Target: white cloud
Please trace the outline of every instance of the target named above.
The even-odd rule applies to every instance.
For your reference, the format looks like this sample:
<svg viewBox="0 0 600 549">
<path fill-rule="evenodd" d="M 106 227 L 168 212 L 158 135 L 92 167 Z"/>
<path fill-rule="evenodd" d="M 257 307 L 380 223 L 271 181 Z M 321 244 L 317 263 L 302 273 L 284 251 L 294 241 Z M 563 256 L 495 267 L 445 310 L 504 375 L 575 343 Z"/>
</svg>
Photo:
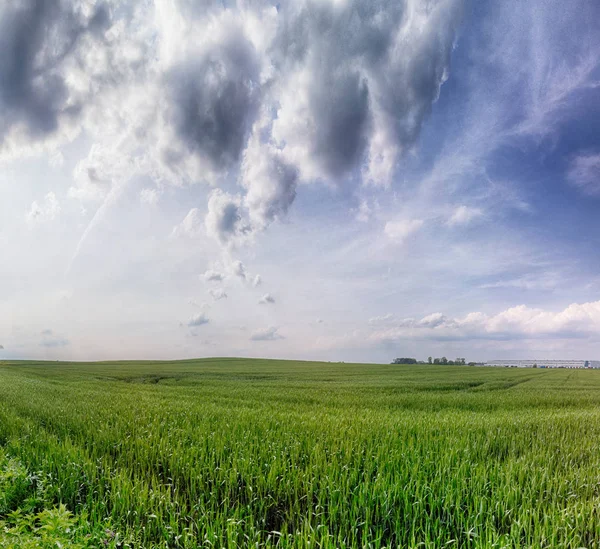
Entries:
<svg viewBox="0 0 600 549">
<path fill-rule="evenodd" d="M 373 209 L 365 198 L 362 198 L 359 203 L 359 207 L 355 210 L 356 214 L 356 220 L 360 222 L 365 223 L 370 220 L 373 213 Z"/>
<path fill-rule="evenodd" d="M 49 192 L 41 203 L 34 201 L 31 205 L 29 212 L 25 215 L 28 225 L 33 226 L 55 220 L 60 213 L 61 209 L 58 201 L 54 192 Z"/>
<path fill-rule="evenodd" d="M 109 194 L 114 185 L 128 180 L 134 173 L 130 158 L 117 148 L 94 144 L 91 148 L 88 156 L 78 162 L 73 173 L 75 184 L 69 188 L 68 196 L 84 202 L 91 201 L 102 202 Z"/>
<path fill-rule="evenodd" d="M 583 154 L 574 158 L 571 162 L 567 174 L 568 181 L 586 195 L 596 196 L 600 195 L 600 153 L 597 154 Z"/>
<path fill-rule="evenodd" d="M 225 277 L 222 273 L 212 270 L 208 269 L 202 276 L 201 274 L 201 278 L 205 281 L 209 282 L 210 281 L 219 282 L 223 281 Z"/>
<path fill-rule="evenodd" d="M 273 304 L 275 303 L 275 299 L 271 294 L 267 293 L 262 296 L 259 300 L 259 304 Z"/>
<path fill-rule="evenodd" d="M 411 319 L 398 319 L 392 326 L 375 331 L 371 335 L 371 340 L 380 341 L 390 341 L 411 338 L 439 340 L 486 339 L 572 338 L 595 337 L 600 330 L 600 301 L 570 305 L 562 311 L 556 312 L 533 308 L 522 305 L 513 307 L 491 316 L 478 312 L 472 312 L 461 318 L 452 318 L 440 313 L 434 313 L 419 320 Z"/>
<path fill-rule="evenodd" d="M 220 288 L 221 289 L 213 289 L 209 290 L 209 293 L 213 298 L 216 301 L 223 299 L 226 299 L 228 296 L 224 289 Z"/>
<path fill-rule="evenodd" d="M 209 323 L 209 319 L 205 313 L 200 313 L 193 315 L 189 320 L 187 324 L 188 327 L 198 327 L 205 324 Z"/>
<path fill-rule="evenodd" d="M 61 151 L 55 151 L 49 155 L 49 164 L 51 167 L 56 169 L 62 167 L 64 163 L 64 156 Z"/>
<path fill-rule="evenodd" d="M 190 299 L 188 302 L 189 305 L 202 309 L 210 309 L 210 305 L 209 304 L 205 302 L 201 302 L 199 303 L 193 299 Z"/>
<path fill-rule="evenodd" d="M 466 225 L 470 223 L 483 215 L 483 211 L 478 208 L 461 205 L 456 208 L 448 220 L 448 225 L 453 226 Z"/>
<path fill-rule="evenodd" d="M 251 231 L 251 227 L 242 220 L 241 205 L 241 198 L 224 192 L 219 189 L 215 189 L 211 194 L 208 203 L 208 212 L 205 219 L 205 223 L 207 234 L 213 237 L 224 245 L 234 245 L 243 242 L 248 236 Z"/>
<path fill-rule="evenodd" d="M 427 316 L 421 319 L 417 325 L 430 328 L 435 328 L 442 325 L 446 324 L 448 321 L 446 317 L 442 313 L 434 313 Z"/>
<path fill-rule="evenodd" d="M 201 235 L 203 226 L 200 214 L 198 208 L 192 208 L 180 224 L 174 227 L 172 231 L 172 236 L 177 237 L 184 237 L 195 238 Z"/>
<path fill-rule="evenodd" d="M 160 197 L 160 193 L 158 189 L 154 188 L 145 188 L 140 191 L 140 198 L 141 202 L 150 205 L 155 206 L 158 202 Z"/>
<path fill-rule="evenodd" d="M 250 339 L 253 341 L 272 341 L 284 339 L 284 337 L 278 333 L 278 328 L 272 326 L 266 329 L 256 331 L 252 334 Z"/>
<path fill-rule="evenodd" d="M 255 125 L 243 158 L 242 167 L 241 182 L 247 191 L 244 202 L 248 210 L 250 219 L 254 227 L 262 230 L 275 220 L 283 217 L 295 200 L 298 176 L 298 169 L 285 161 L 281 150 L 271 142 L 264 142 L 263 136 L 265 132 L 270 130 L 270 123 L 260 119 Z"/>
<path fill-rule="evenodd" d="M 404 243 L 409 237 L 420 229 L 423 225 L 424 221 L 420 219 L 403 219 L 395 221 L 388 221 L 384 228 L 384 232 L 389 239 L 400 244 Z"/>
<path fill-rule="evenodd" d="M 226 265 L 227 272 L 232 276 L 239 278 L 240 280 L 253 287 L 259 287 L 262 283 L 262 277 L 258 274 L 254 275 L 247 270 L 243 262 L 239 260 L 229 260 Z"/>
<path fill-rule="evenodd" d="M 54 333 L 53 330 L 46 329 L 41 332 L 42 338 L 41 343 L 40 341 L 39 346 L 49 348 L 59 348 L 68 346 L 70 344 L 69 340 Z"/>
<path fill-rule="evenodd" d="M 233 275 L 234 275 L 244 280 L 246 280 L 247 276 L 246 270 L 244 264 L 240 261 L 238 260 L 234 260 L 230 265 L 230 269 Z"/>
<path fill-rule="evenodd" d="M 371 326 L 389 325 L 398 321 L 397 316 L 391 313 L 389 313 L 384 315 L 373 317 L 368 320 L 368 324 Z"/>
</svg>

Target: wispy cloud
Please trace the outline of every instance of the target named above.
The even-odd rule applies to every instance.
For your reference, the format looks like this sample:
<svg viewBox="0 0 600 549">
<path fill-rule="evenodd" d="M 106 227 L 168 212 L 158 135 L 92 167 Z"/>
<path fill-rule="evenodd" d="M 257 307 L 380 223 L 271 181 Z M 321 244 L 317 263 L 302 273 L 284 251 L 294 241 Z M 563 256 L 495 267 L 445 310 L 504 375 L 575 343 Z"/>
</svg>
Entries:
<svg viewBox="0 0 600 549">
<path fill-rule="evenodd" d="M 250 339 L 253 341 L 272 341 L 284 339 L 284 336 L 278 333 L 278 328 L 271 326 L 271 327 L 261 330 L 256 331 L 252 334 Z"/>
<path fill-rule="evenodd" d="M 388 221 L 385 225 L 384 232 L 387 237 L 394 242 L 400 244 L 404 243 L 410 236 L 418 231 L 423 226 L 424 221 L 420 219 L 401 219 L 394 221 Z"/>
<path fill-rule="evenodd" d="M 448 225 L 453 226 L 467 225 L 476 219 L 481 217 L 483 215 L 483 211 L 479 208 L 464 206 L 466 205 L 461 205 L 456 208 L 448 220 Z"/>
<path fill-rule="evenodd" d="M 592 196 L 600 196 L 600 153 L 589 153 L 577 156 L 571 161 L 567 175 L 569 182 L 576 187 L 583 193 Z"/>
<path fill-rule="evenodd" d="M 41 334 L 43 337 L 42 341 L 38 344 L 42 347 L 51 348 L 58 348 L 65 347 L 71 344 L 69 340 L 54 333 L 53 330 L 46 329 L 41 332 Z"/>
<path fill-rule="evenodd" d="M 33 202 L 29 211 L 26 215 L 26 221 L 28 225 L 32 227 L 41 224 L 55 220 L 58 216 L 60 214 L 61 208 L 54 192 L 49 192 L 44 198 L 44 199 L 40 204 L 36 201 Z"/>
</svg>

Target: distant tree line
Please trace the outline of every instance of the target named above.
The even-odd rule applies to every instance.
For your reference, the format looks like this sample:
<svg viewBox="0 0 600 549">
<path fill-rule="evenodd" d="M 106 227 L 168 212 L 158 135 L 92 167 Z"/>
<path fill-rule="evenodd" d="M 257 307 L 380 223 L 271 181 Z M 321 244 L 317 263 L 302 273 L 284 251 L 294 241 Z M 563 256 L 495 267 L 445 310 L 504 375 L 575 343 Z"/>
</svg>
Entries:
<svg viewBox="0 0 600 549">
<path fill-rule="evenodd" d="M 436 358 L 428 357 L 428 364 L 451 365 L 466 365 L 466 358 L 457 358 L 454 360 L 448 360 L 445 356 L 440 358 Z"/>
<path fill-rule="evenodd" d="M 405 357 L 395 358 L 392 362 L 392 364 L 421 364 L 448 365 L 463 365 L 467 364 L 465 358 L 459 357 L 453 360 L 449 360 L 446 356 L 439 358 L 434 358 L 430 356 L 427 360 L 427 362 L 416 360 L 418 359 Z M 475 365 L 475 362 L 469 362 L 468 365 Z"/>
</svg>

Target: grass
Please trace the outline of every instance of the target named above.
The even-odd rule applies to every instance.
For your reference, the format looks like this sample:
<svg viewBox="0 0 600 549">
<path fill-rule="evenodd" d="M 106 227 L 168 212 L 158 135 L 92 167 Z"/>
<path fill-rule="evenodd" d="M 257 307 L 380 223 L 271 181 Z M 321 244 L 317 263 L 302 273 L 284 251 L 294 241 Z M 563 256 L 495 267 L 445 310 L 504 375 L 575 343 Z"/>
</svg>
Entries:
<svg viewBox="0 0 600 549">
<path fill-rule="evenodd" d="M 600 371 L 340 364 L 236 359 L 214 359 L 174 362 L 68 363 L 0 362 L 0 537 L 1 547 L 105 547 L 160 548 L 232 547 L 413 548 L 600 548 Z"/>
</svg>

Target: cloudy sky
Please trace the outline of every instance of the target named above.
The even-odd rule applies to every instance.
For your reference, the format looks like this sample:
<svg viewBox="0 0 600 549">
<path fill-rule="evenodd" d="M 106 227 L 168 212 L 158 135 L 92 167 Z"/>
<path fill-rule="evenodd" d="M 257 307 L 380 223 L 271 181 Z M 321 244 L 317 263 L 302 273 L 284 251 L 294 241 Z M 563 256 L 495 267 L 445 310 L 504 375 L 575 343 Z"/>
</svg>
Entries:
<svg viewBox="0 0 600 549">
<path fill-rule="evenodd" d="M 458 356 L 473 360 L 504 358 L 600 358 L 600 4 L 595 0 L 466 1 L 456 0 L 103 0 L 3 0 L 0 13 L 0 358 L 92 359 L 251 356 L 387 362 L 397 356 Z"/>
</svg>

